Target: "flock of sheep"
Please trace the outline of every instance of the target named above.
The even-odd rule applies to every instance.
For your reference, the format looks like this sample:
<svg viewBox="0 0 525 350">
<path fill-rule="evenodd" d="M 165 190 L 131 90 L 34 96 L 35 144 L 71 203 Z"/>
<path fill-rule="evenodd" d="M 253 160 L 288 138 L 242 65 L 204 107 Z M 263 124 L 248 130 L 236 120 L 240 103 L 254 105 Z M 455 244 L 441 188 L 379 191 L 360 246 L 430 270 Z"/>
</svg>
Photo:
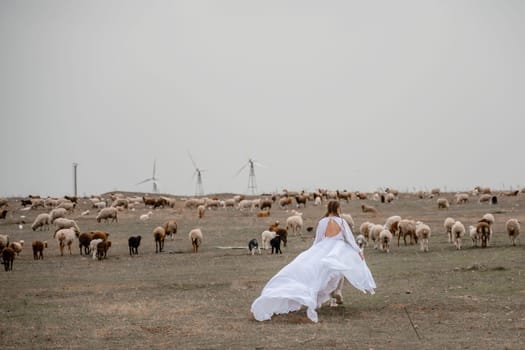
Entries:
<svg viewBox="0 0 525 350">
<path fill-rule="evenodd" d="M 110 233 L 103 231 L 81 232 L 78 223 L 69 217 L 76 211 L 79 199 L 89 204 L 89 208 L 79 215 L 84 216 L 95 210 L 97 223 L 118 223 L 119 213 L 137 208 L 152 208 L 148 212 L 139 216 L 141 222 L 148 222 L 153 214 L 153 210 L 175 207 L 176 199 L 163 196 L 151 197 L 128 197 L 113 193 L 109 197 L 93 196 L 83 199 L 73 197 L 55 198 L 42 198 L 33 195 L 20 200 L 21 207 L 16 209 L 23 212 L 39 210 L 50 210 L 37 215 L 31 225 L 32 231 L 54 229 L 53 239 L 57 241 L 62 256 L 66 248 L 71 256 L 73 243 L 78 242 L 81 255 L 92 255 L 93 259 L 105 259 L 111 246 Z M 303 213 L 297 211 L 309 205 L 320 206 L 326 201 L 334 199 L 348 203 L 352 200 L 370 200 L 388 204 L 397 200 L 399 192 L 390 188 L 384 191 L 372 193 L 320 190 L 311 193 L 284 191 L 278 194 L 270 194 L 251 199 L 238 195 L 223 200 L 216 198 L 192 198 L 184 199 L 183 210 L 196 210 L 195 216 L 198 220 L 203 219 L 207 211 L 230 208 L 252 214 L 256 217 L 269 217 L 274 207 L 291 213 L 282 227 L 278 220 L 261 233 L 261 246 L 265 249 L 271 249 L 271 253 L 281 253 L 281 244 L 287 245 L 288 233 L 301 234 L 304 227 Z M 341 214 L 356 235 L 356 241 L 363 249 L 370 243 L 376 249 L 389 253 L 396 237 L 398 247 L 402 238 L 405 245 L 419 243 L 421 251 L 425 252 L 429 250 L 429 239 L 432 232 L 429 224 L 395 215 L 388 217 L 384 223 L 362 222 L 358 231 L 351 214 Z M 493 233 L 494 216 L 488 213 L 468 227 L 469 236 L 475 246 L 479 244 L 483 248 L 489 245 Z M 14 258 L 24 249 L 24 240 L 9 242 L 9 234 L 0 234 L 0 255 L 6 271 L 12 270 Z M 164 248 L 164 242 L 167 237 L 173 239 L 178 229 L 176 219 L 169 219 L 162 225 L 154 227 L 151 233 L 155 244 L 155 253 L 161 253 Z M 450 242 L 459 251 L 462 247 L 462 241 L 467 231 L 463 223 L 448 216 L 442 224 Z M 497 204 L 497 196 L 489 189 L 476 186 L 471 193 L 459 193 L 455 195 L 456 205 L 464 205 L 473 197 L 481 203 L 486 202 Z M 450 205 L 448 200 L 440 197 L 440 191 L 436 189 L 427 193 L 421 192 L 415 193 L 416 198 L 437 198 L 437 209 L 448 209 Z M 505 226 L 512 245 L 516 245 L 520 231 L 520 221 L 516 218 L 510 218 Z M 203 240 L 203 234 L 201 228 L 192 228 L 188 235 L 194 253 L 198 252 Z M 44 249 L 48 247 L 48 241 L 36 240 L 32 242 L 34 260 L 44 259 Z M 129 256 L 138 255 L 142 237 L 139 235 L 128 237 Z M 375 216 L 378 212 L 376 206 L 364 203 L 359 206 L 364 214 Z M 250 254 L 261 252 L 258 240 L 253 238 L 247 243 Z M 7 199 L 0 198 L 0 209 L 4 220 L 10 210 Z M 516 196 L 525 191 L 501 192 L 501 195 Z M 311 232 L 314 227 L 307 227 L 306 231 Z"/>
</svg>

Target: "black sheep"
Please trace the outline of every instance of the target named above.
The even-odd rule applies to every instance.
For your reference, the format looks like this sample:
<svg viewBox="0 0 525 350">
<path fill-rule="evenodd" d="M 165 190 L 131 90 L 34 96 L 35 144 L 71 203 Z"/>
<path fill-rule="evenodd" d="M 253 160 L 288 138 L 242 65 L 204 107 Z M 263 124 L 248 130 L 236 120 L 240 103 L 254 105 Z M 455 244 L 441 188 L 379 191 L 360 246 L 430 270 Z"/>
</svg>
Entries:
<svg viewBox="0 0 525 350">
<path fill-rule="evenodd" d="M 278 235 L 277 235 L 269 241 L 272 249 L 271 254 L 273 254 L 275 249 L 275 252 L 276 254 L 281 253 L 282 255 L 281 246 L 280 248 L 281 242 L 281 237 Z"/>
<path fill-rule="evenodd" d="M 2 258 L 5 270 L 5 271 L 9 271 L 13 269 L 13 262 L 15 258 L 15 252 L 12 248 L 8 247 L 3 249 L 2 254 Z"/>
<path fill-rule="evenodd" d="M 138 255 L 138 248 L 140 244 L 141 238 L 141 236 L 139 235 L 137 236 L 133 236 L 129 237 L 128 241 L 130 256 L 134 255 L 134 254 Z"/>
<path fill-rule="evenodd" d="M 249 241 L 248 246 L 249 250 L 252 256 L 253 255 L 254 255 L 256 249 L 260 255 L 261 253 L 261 251 L 259 247 L 257 239 L 253 239 Z"/>
</svg>

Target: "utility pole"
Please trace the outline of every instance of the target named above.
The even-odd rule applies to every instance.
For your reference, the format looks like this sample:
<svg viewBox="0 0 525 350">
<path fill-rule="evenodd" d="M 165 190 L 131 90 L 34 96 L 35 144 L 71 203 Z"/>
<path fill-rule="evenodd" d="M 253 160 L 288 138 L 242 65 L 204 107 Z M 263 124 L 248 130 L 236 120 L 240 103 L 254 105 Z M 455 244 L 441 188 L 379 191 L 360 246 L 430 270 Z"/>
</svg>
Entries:
<svg viewBox="0 0 525 350">
<path fill-rule="evenodd" d="M 78 163 L 73 163 L 74 177 L 74 195 L 76 198 L 77 194 L 77 171 Z"/>
</svg>

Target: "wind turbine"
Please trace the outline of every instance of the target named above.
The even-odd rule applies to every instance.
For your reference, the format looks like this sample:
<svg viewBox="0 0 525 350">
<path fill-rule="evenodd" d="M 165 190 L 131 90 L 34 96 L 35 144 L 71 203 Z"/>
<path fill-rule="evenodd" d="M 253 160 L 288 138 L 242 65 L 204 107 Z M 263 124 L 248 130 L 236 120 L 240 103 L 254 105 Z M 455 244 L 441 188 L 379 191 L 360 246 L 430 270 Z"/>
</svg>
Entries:
<svg viewBox="0 0 525 350">
<path fill-rule="evenodd" d="M 145 183 L 151 181 L 153 185 L 153 191 L 154 193 L 158 193 L 158 188 L 157 181 L 160 179 L 156 178 L 156 160 L 155 158 L 153 165 L 153 173 L 151 178 L 148 178 L 138 183 L 137 184 L 137 185 Z"/>
<path fill-rule="evenodd" d="M 257 188 L 255 172 L 255 165 L 259 166 L 263 166 L 263 165 L 259 163 L 252 158 L 249 158 L 247 162 L 238 170 L 235 176 L 239 175 L 246 167 L 249 167 L 248 189 L 248 192 L 251 192 L 252 195 L 255 195 L 257 191 Z"/>
<path fill-rule="evenodd" d="M 193 165 L 195 169 L 195 171 L 193 174 L 192 178 L 196 178 L 194 177 L 197 176 L 197 180 L 195 190 L 195 195 L 198 196 L 203 196 L 204 192 L 202 182 L 202 172 L 206 170 L 198 168 L 195 161 L 194 160 L 189 151 L 188 150 L 188 154 Z"/>
</svg>

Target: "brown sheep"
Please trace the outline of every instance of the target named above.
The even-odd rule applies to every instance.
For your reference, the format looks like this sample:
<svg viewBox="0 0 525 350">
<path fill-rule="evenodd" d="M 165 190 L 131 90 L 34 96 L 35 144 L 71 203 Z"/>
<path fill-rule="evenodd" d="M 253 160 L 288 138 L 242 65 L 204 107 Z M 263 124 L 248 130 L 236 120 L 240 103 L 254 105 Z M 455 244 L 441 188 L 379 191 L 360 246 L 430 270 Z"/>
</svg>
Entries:
<svg viewBox="0 0 525 350">
<path fill-rule="evenodd" d="M 410 245 L 417 244 L 418 240 L 418 238 L 416 235 L 416 224 L 414 220 L 403 219 L 399 221 L 398 226 L 398 247 L 400 242 L 400 238 L 403 237 L 405 245 L 407 245 L 406 237 L 409 236 L 410 238 Z M 415 243 L 412 242 L 414 241 Z"/>
<path fill-rule="evenodd" d="M 45 250 L 43 249 L 48 247 L 47 242 L 48 241 L 44 241 L 37 240 L 33 241 L 32 240 L 32 244 L 33 254 L 34 260 L 44 259 L 43 252 Z"/>
<path fill-rule="evenodd" d="M 478 237 L 481 241 L 481 246 L 482 248 L 486 248 L 488 244 L 488 242 L 490 238 L 491 229 L 489 224 L 483 221 L 482 221 L 477 224 L 476 229 L 476 230 Z"/>
<path fill-rule="evenodd" d="M 275 221 L 275 223 L 273 223 L 273 224 L 269 226 L 268 230 L 274 232 L 276 232 L 279 227 L 280 222 L 279 221 Z"/>
<path fill-rule="evenodd" d="M 269 217 L 270 215 L 270 210 L 262 210 L 257 213 L 257 217 Z"/>
<path fill-rule="evenodd" d="M 98 239 L 107 240 L 110 234 L 104 231 L 90 231 L 90 232 L 92 235 L 92 239 Z"/>
<path fill-rule="evenodd" d="M 361 207 L 363 213 L 371 213 L 375 215 L 378 213 L 377 209 L 375 207 L 364 204 L 362 204 Z"/>
<path fill-rule="evenodd" d="M 84 232 L 86 233 L 81 233 L 78 238 L 79 242 L 80 255 L 82 256 L 83 254 L 83 248 L 86 255 L 90 255 L 90 243 L 93 238 L 93 232 Z M 100 238 L 102 237 L 98 237 L 96 238 Z"/>
<path fill-rule="evenodd" d="M 164 223 L 162 226 L 164 228 L 166 235 L 171 237 L 171 239 L 174 239 L 174 236 L 177 232 L 177 224 L 175 220 L 171 219 Z"/>
<path fill-rule="evenodd" d="M 105 241 L 103 241 L 97 244 L 97 256 L 98 260 L 101 260 L 107 256 L 107 252 L 111 246 L 111 241 L 107 240 Z"/>
<path fill-rule="evenodd" d="M 15 251 L 8 247 L 3 249 L 2 254 L 2 258 L 5 270 L 6 271 L 12 271 L 13 269 L 13 262 L 15 258 Z"/>
<path fill-rule="evenodd" d="M 156 247 L 156 253 L 162 252 L 166 235 L 166 233 L 165 229 L 161 226 L 158 226 L 154 228 L 153 232 L 153 236 L 155 241 Z"/>
<path fill-rule="evenodd" d="M 275 234 L 281 237 L 281 241 L 283 242 L 283 246 L 286 247 L 287 245 L 287 237 L 288 231 L 286 229 L 282 228 L 278 228 L 275 232 L 277 233 Z"/>
</svg>

